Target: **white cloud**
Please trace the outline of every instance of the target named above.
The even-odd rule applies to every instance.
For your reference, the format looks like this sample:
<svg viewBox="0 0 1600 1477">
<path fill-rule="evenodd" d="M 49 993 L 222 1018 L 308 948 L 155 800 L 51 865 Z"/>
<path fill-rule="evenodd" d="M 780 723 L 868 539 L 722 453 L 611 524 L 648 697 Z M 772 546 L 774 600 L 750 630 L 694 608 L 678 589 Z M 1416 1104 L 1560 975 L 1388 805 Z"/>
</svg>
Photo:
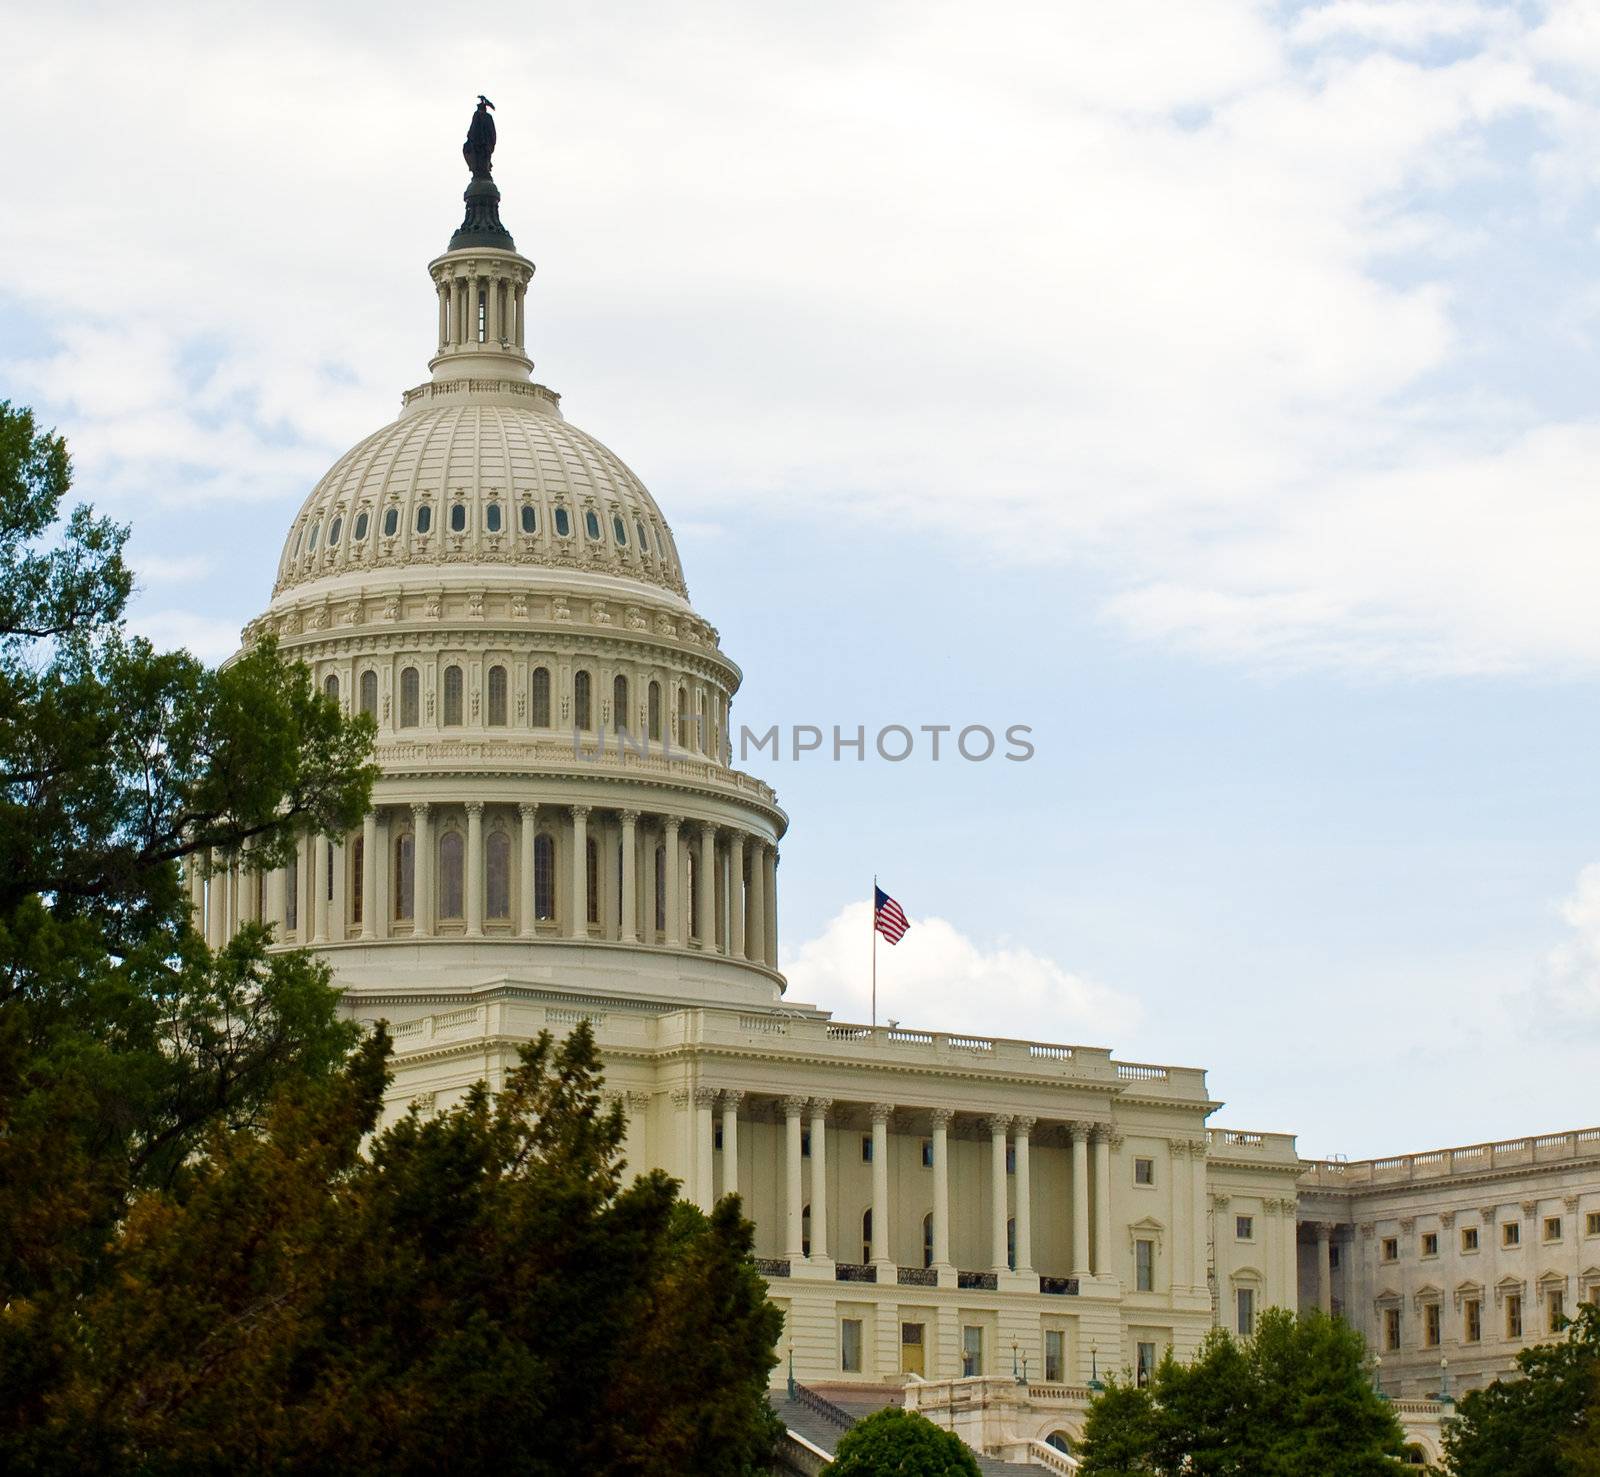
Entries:
<svg viewBox="0 0 1600 1477">
<path fill-rule="evenodd" d="M 911 1027 L 1085 1045 L 1114 1046 L 1132 1031 L 1142 1016 L 1137 1001 L 1111 988 L 1068 971 L 1052 959 L 1004 942 L 986 950 L 940 918 L 915 918 L 911 929 L 897 945 L 878 944 L 878 1022 L 896 1019 Z M 847 905 L 818 935 L 784 958 L 790 999 L 822 1006 L 849 1023 L 869 1020 L 871 996 L 871 907 L 864 902 Z"/>
<path fill-rule="evenodd" d="M 1549 956 L 1543 994 L 1565 1016 L 1593 1024 L 1600 1022 L 1600 864 L 1589 864 L 1578 874 L 1573 893 L 1559 904 L 1559 914 L 1572 933 Z"/>
<path fill-rule="evenodd" d="M 422 377 L 434 311 L 422 265 L 453 227 L 463 176 L 457 148 L 473 85 L 498 95 L 507 222 L 541 268 L 530 307 L 534 353 L 577 421 L 617 444 L 683 520 L 715 520 L 759 490 L 771 506 L 917 519 L 994 555 L 1088 567 L 1112 592 L 1105 613 L 1135 635 L 1228 660 L 1429 673 L 1600 667 L 1600 587 L 1576 568 L 1594 533 L 1585 487 L 1600 424 L 1556 413 L 1479 367 L 1521 340 L 1530 369 L 1590 306 L 1528 319 L 1513 294 L 1487 312 L 1469 268 L 1505 231 L 1501 205 L 1454 210 L 1450 190 L 1535 189 L 1553 259 L 1594 193 L 1600 110 L 1575 56 L 1595 45 L 1592 6 L 1554 4 L 1546 16 L 1449 0 L 1341 1 L 1290 15 L 1254 0 L 1090 6 L 824 3 L 791 13 L 709 2 L 693 8 L 587 7 L 544 15 L 536 45 L 482 51 L 481 36 L 520 33 L 522 12 L 489 4 L 458 39 L 418 5 L 217 13 L 183 5 L 112 18 L 101 7 L 42 6 L 12 19 L 13 67 L 0 115 L 17 137 L 50 119 L 50 169 L 24 149 L 0 158 L 0 190 L 25 206 L 0 217 L 0 288 L 41 332 L 0 367 L 9 388 L 61 408 L 87 493 L 123 513 L 146 502 L 276 498 L 288 516 L 326 464 L 395 409 L 397 391 Z M 238 625 L 266 593 L 239 591 Z M 445 94 L 438 79 L 472 75 L 466 92 Z M 1568 266 L 1579 307 L 1590 283 Z M 62 108 L 66 89 L 96 106 Z"/>
<path fill-rule="evenodd" d="M 186 610 L 169 608 L 154 610 L 135 609 L 130 613 L 128 625 L 133 632 L 149 639 L 158 650 L 186 649 L 194 656 L 210 664 L 219 663 L 239 649 L 239 629 L 231 623 L 198 616 Z"/>
</svg>

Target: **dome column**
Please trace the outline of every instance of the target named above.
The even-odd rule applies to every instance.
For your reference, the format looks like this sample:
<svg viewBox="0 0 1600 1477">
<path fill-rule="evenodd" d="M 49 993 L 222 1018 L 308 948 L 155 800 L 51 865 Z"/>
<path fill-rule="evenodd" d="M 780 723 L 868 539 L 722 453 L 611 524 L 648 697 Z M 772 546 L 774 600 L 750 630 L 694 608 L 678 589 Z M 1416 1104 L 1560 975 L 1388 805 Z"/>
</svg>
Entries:
<svg viewBox="0 0 1600 1477">
<path fill-rule="evenodd" d="M 330 842 L 326 836 L 319 834 L 312 837 L 312 944 L 327 943 L 329 936 L 329 928 Z"/>
<path fill-rule="evenodd" d="M 433 922 L 435 913 L 433 884 L 432 839 L 429 803 L 421 802 L 412 805 L 414 834 L 413 855 L 413 932 L 416 937 L 431 937 L 434 931 Z"/>
<path fill-rule="evenodd" d="M 764 895 L 765 910 L 764 915 L 764 958 L 769 968 L 776 969 L 778 964 L 777 872 L 778 857 L 776 845 L 768 844 L 763 847 Z"/>
<path fill-rule="evenodd" d="M 583 805 L 573 805 L 571 809 L 573 842 L 572 846 L 570 938 L 577 940 L 587 938 L 588 916 L 587 821 L 590 807 Z"/>
<path fill-rule="evenodd" d="M 373 812 L 373 832 L 370 857 L 366 866 L 373 883 L 366 905 L 374 938 L 381 940 L 390 937 L 390 920 L 392 916 L 392 825 L 389 810 Z"/>
<path fill-rule="evenodd" d="M 732 834 L 729 845 L 729 955 L 735 958 L 744 958 L 746 945 L 746 902 L 744 876 L 745 858 L 745 833 L 735 830 Z"/>
<path fill-rule="evenodd" d="M 267 875 L 266 900 L 267 916 L 263 921 L 275 925 L 275 941 L 281 943 L 286 929 L 286 901 L 287 867 L 281 866 L 272 869 Z M 197 868 L 191 883 L 198 888 L 203 888 Z M 193 868 L 195 859 L 191 857 L 191 865 Z M 200 895 L 203 904 L 203 891 Z"/>
<path fill-rule="evenodd" d="M 751 962 L 764 963 L 767 932 L 765 886 L 766 880 L 765 843 L 757 839 L 752 849 L 750 864 L 750 883 L 748 895 L 747 956 Z"/>
<path fill-rule="evenodd" d="M 360 935 L 362 942 L 376 938 L 375 917 L 377 910 L 376 892 L 378 836 L 376 811 L 369 810 L 363 818 L 361 897 L 362 905 Z"/>
<path fill-rule="evenodd" d="M 702 823 L 699 829 L 699 855 L 697 871 L 698 893 L 697 923 L 702 951 L 711 953 L 716 951 L 715 922 L 716 873 L 715 852 L 715 829 L 708 823 Z"/>
<path fill-rule="evenodd" d="M 520 820 L 520 935 L 525 938 L 533 938 L 536 932 L 535 887 L 535 847 L 537 832 L 537 804 L 524 802 L 519 806 Z"/>
<path fill-rule="evenodd" d="M 665 945 L 674 949 L 683 945 L 680 900 L 681 847 L 680 834 L 681 817 L 669 815 L 664 818 L 665 840 Z"/>
<path fill-rule="evenodd" d="M 620 814 L 621 881 L 620 912 L 620 938 L 623 943 L 635 943 L 637 936 L 637 849 L 636 825 L 640 812 L 624 809 Z"/>
<path fill-rule="evenodd" d="M 481 937 L 483 933 L 485 871 L 484 867 L 483 802 L 472 800 L 465 803 L 468 824 L 466 851 L 466 886 L 465 890 L 466 932 L 467 937 Z"/>
</svg>

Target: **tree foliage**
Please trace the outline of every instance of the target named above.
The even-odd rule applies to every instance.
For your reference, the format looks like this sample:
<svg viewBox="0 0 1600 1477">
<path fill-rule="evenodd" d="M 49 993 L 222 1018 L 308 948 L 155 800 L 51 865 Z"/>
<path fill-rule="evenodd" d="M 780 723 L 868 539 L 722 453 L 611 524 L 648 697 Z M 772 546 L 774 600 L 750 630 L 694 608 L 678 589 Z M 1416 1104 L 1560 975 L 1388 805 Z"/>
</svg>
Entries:
<svg viewBox="0 0 1600 1477">
<path fill-rule="evenodd" d="M 941 1429 L 920 1414 L 892 1406 L 864 1418 L 842 1436 L 834 1460 L 823 1469 L 827 1477 L 979 1477 L 980 1469 L 971 1451 L 957 1435 Z"/>
<path fill-rule="evenodd" d="M 1321 1477 L 1373 1477 L 1401 1472 L 1402 1433 L 1391 1409 L 1373 1390 L 1365 1366 L 1365 1351 L 1360 1335 L 1346 1324 L 1315 1311 L 1298 1316 L 1274 1308 L 1261 1315 L 1254 1338 L 1241 1343 L 1219 1328 L 1207 1335 L 1193 1361 L 1184 1365 L 1168 1354 L 1153 1373 L 1147 1389 L 1114 1380 L 1091 1405 L 1086 1422 L 1082 1470 L 1087 1477 L 1295 1477 L 1314 1471 Z"/>
<path fill-rule="evenodd" d="M 1583 1303 L 1560 1341 L 1523 1349 L 1517 1356 L 1518 1375 L 1463 1394 L 1445 1433 L 1447 1469 L 1458 1477 L 1600 1477 L 1600 1308 Z"/>
</svg>

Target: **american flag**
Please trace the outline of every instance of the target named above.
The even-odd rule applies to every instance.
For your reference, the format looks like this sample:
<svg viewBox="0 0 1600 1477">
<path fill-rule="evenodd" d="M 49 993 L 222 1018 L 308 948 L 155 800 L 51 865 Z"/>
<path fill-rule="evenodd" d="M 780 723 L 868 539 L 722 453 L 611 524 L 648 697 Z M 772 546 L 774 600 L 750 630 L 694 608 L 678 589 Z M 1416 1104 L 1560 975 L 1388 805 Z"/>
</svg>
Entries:
<svg viewBox="0 0 1600 1477">
<path fill-rule="evenodd" d="M 907 917 L 899 904 L 880 888 L 875 886 L 875 930 L 892 945 L 898 943 L 910 927 Z"/>
</svg>

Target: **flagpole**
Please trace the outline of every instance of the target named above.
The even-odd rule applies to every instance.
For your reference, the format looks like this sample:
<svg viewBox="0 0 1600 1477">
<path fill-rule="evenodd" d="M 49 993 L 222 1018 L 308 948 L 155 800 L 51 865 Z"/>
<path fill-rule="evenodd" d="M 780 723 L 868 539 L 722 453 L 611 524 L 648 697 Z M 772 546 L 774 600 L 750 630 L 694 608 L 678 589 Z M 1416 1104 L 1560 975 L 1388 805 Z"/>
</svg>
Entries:
<svg viewBox="0 0 1600 1477">
<path fill-rule="evenodd" d="M 876 1026 L 876 940 L 878 932 L 876 925 L 876 904 L 877 882 L 876 877 L 874 873 L 873 886 L 874 894 L 870 911 L 872 931 L 872 975 L 871 998 L 871 1024 L 874 1031 Z"/>
</svg>

